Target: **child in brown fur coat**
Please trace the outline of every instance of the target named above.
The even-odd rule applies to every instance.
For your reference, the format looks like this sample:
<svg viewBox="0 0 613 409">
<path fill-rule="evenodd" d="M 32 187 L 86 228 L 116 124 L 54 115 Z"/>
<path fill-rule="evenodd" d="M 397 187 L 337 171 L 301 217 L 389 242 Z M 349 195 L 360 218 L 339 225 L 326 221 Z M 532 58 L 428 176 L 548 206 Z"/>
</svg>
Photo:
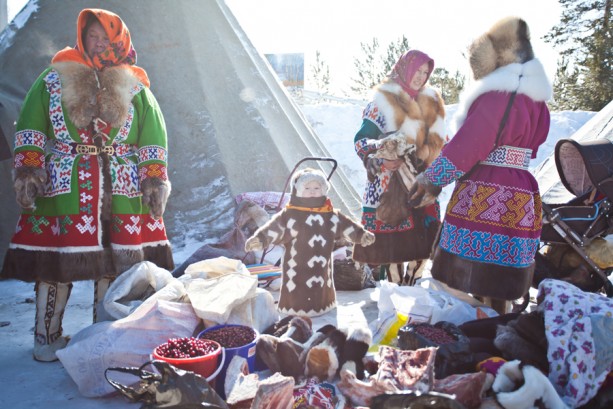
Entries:
<svg viewBox="0 0 613 409">
<path fill-rule="evenodd" d="M 324 174 L 319 170 L 307 168 L 298 172 L 292 181 L 292 196 L 287 207 L 272 217 L 270 221 L 256 231 L 245 243 L 245 251 L 260 250 L 272 244 L 282 244 L 285 249 L 282 267 L 282 283 L 278 308 L 281 313 L 295 315 L 317 316 L 332 310 L 336 305 L 336 296 L 332 269 L 333 265 L 332 258 L 335 242 L 341 238 L 367 246 L 373 243 L 375 238 L 373 234 L 365 230 L 361 225 L 334 209 L 326 195 L 329 188 L 329 184 Z"/>
</svg>

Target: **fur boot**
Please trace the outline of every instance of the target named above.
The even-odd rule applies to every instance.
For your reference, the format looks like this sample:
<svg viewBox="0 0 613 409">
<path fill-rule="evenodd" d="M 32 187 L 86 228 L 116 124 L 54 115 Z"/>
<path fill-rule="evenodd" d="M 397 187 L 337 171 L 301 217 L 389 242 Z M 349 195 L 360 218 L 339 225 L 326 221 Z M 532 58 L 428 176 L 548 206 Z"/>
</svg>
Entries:
<svg viewBox="0 0 613 409">
<path fill-rule="evenodd" d="M 70 338 L 62 336 L 63 331 L 62 324 L 63 316 L 68 299 L 72 289 L 72 283 L 61 283 L 37 282 L 35 287 L 36 299 L 35 327 L 33 356 L 35 360 L 45 362 L 57 361 L 56 351 L 65 347 Z"/>
<path fill-rule="evenodd" d="M 363 360 L 372 342 L 372 333 L 368 327 L 359 327 L 350 330 L 342 352 L 341 363 L 341 370 L 346 369 L 351 371 L 356 375 L 357 379 L 362 380 L 364 379 L 365 367 Z"/>
<path fill-rule="evenodd" d="M 280 373 L 285 376 L 291 376 L 299 383 L 304 373 L 304 362 L 301 358 L 304 350 L 304 346 L 289 338 L 283 339 L 267 334 L 261 334 L 256 343 L 256 357 L 260 360 L 274 373 Z"/>
<path fill-rule="evenodd" d="M 541 371 L 532 366 L 524 366 L 517 360 L 503 364 L 499 369 L 491 389 L 495 392 L 496 401 L 505 409 L 527 409 L 536 407 L 548 409 L 567 409 L 568 407 L 562 400 L 549 380 Z"/>
<path fill-rule="evenodd" d="M 310 377 L 315 376 L 321 381 L 332 381 L 336 375 L 340 368 L 340 363 L 345 343 L 347 338 L 347 334 L 331 325 L 325 326 L 317 332 L 325 336 L 322 342 L 309 348 L 305 361 L 306 367 L 305 374 Z"/>
<path fill-rule="evenodd" d="M 100 321 L 114 320 L 106 311 L 104 307 L 104 299 L 107 292 L 111 284 L 117 277 L 105 277 L 95 281 L 94 284 L 94 292 L 93 315 L 93 323 L 102 322 Z"/>
</svg>

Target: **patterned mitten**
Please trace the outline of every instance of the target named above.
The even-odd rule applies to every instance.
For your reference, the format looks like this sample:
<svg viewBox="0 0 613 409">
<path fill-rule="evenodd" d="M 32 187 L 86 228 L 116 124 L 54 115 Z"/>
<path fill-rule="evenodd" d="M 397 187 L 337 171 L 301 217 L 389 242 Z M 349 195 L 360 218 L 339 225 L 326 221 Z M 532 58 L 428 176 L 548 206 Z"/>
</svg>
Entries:
<svg viewBox="0 0 613 409">
<path fill-rule="evenodd" d="M 23 166 L 15 169 L 14 189 L 16 193 L 16 201 L 23 209 L 30 210 L 35 210 L 35 199 L 43 195 L 45 184 L 47 180 L 47 173 L 45 169 Z"/>
<path fill-rule="evenodd" d="M 263 244 L 261 240 L 257 236 L 253 236 L 246 240 L 245 245 L 245 251 L 247 252 L 254 251 L 258 251 L 263 249 Z"/>
<path fill-rule="evenodd" d="M 361 238 L 360 243 L 361 246 L 365 247 L 370 245 L 374 243 L 375 241 L 375 234 L 369 231 L 365 231 Z"/>
<path fill-rule="evenodd" d="M 153 218 L 157 219 L 161 218 L 165 210 L 166 204 L 171 191 L 171 185 L 169 181 L 156 178 L 147 178 L 141 182 L 142 201 L 143 205 L 150 207 L 150 213 Z"/>
</svg>

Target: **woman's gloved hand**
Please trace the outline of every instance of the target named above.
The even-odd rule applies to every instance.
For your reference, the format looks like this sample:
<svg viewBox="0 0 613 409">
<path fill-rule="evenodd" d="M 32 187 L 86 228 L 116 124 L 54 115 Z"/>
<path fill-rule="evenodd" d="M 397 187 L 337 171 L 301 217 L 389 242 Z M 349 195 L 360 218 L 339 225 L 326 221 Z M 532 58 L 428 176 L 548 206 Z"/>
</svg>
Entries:
<svg viewBox="0 0 613 409">
<path fill-rule="evenodd" d="M 373 154 L 369 154 L 365 161 L 365 166 L 368 180 L 372 183 L 381 172 L 381 167 L 383 160 L 375 157 Z"/>
<path fill-rule="evenodd" d="M 261 240 L 257 236 L 253 236 L 249 238 L 248 238 L 245 243 L 245 250 L 246 252 L 262 250 L 264 246 Z"/>
<path fill-rule="evenodd" d="M 409 192 L 409 199 L 408 203 L 409 207 L 417 208 L 426 206 L 435 202 L 442 189 L 441 187 L 433 185 L 431 181 L 424 175 L 426 174 L 422 172 L 417 176 L 414 184 Z"/>
<path fill-rule="evenodd" d="M 16 194 L 16 201 L 24 210 L 33 210 L 36 208 L 35 201 L 37 197 L 43 196 L 45 185 L 47 181 L 47 174 L 46 169 L 23 166 L 15 169 L 14 189 Z"/>
<path fill-rule="evenodd" d="M 151 216 L 155 219 L 161 218 L 165 210 L 166 204 L 171 191 L 171 185 L 169 181 L 156 178 L 147 178 L 141 182 L 142 204 L 149 207 Z"/>
<path fill-rule="evenodd" d="M 368 246 L 374 243 L 375 241 L 375 234 L 369 231 L 365 231 L 365 232 L 362 236 L 360 241 L 360 245 L 364 247 Z"/>
</svg>

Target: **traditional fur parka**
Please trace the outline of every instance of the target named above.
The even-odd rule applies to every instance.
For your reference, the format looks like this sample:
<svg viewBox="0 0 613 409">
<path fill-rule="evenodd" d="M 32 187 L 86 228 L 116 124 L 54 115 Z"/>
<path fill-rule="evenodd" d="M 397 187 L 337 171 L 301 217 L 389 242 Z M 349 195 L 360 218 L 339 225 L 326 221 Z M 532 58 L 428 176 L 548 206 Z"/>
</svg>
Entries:
<svg viewBox="0 0 613 409">
<path fill-rule="evenodd" d="M 541 201 L 538 184 L 528 169 L 531 158 L 535 158 L 539 147 L 546 139 L 549 130 L 550 118 L 546 102 L 552 96 L 552 89 L 541 64 L 533 55 L 526 23 L 519 18 L 507 18 L 497 23 L 470 47 L 470 62 L 476 82 L 461 97 L 456 116 L 458 130 L 431 165 L 418 179 L 426 186 L 442 187 L 456 182 L 444 219 L 439 242 L 434 252 L 431 272 L 433 277 L 456 289 L 477 295 L 502 300 L 514 300 L 525 294 L 531 285 L 534 268 L 534 257 L 539 245 L 541 229 Z M 500 134 L 501 123 L 511 100 L 510 110 Z"/>
<path fill-rule="evenodd" d="M 23 210 L 4 262 L 2 276 L 29 281 L 67 282 L 117 276 L 139 261 L 148 260 L 171 271 L 174 266 L 162 216 L 170 189 L 166 170 L 167 142 L 164 119 L 154 96 L 128 66 L 109 67 L 99 71 L 74 61 L 61 61 L 45 70 L 34 83 L 25 99 L 15 135 L 15 171 L 17 199 Z M 101 148 L 98 154 L 91 153 L 97 146 Z"/>
<path fill-rule="evenodd" d="M 388 78 L 385 82 L 376 88 L 373 99 L 364 110 L 362 125 L 354 140 L 356 153 L 365 164 L 369 179 L 363 196 L 362 223 L 368 231 L 375 233 L 377 238 L 376 244 L 367 248 L 355 244 L 353 258 L 357 261 L 372 264 L 400 263 L 429 258 L 432 244 L 439 225 L 439 209 L 438 202 L 424 208 L 412 209 L 408 206 L 407 193 L 419 172 L 423 171 L 439 154 L 444 143 L 445 131 L 444 117 L 445 113 L 443 100 L 436 90 L 425 85 L 413 97 L 406 92 L 397 79 Z M 383 159 L 393 160 L 400 158 L 406 162 L 395 172 L 385 168 Z M 408 54 L 413 52 L 429 63 L 432 71 L 434 63 L 428 56 L 412 49 Z"/>
<path fill-rule="evenodd" d="M 285 249 L 282 266 L 282 282 L 278 307 L 281 313 L 292 315 L 317 316 L 325 313 L 336 307 L 336 294 L 334 285 L 332 252 L 335 248 L 335 242 L 342 238 L 352 242 L 358 242 L 365 246 L 374 243 L 374 235 L 364 229 L 357 223 L 334 208 L 326 195 L 329 185 L 322 171 L 311 169 L 305 169 L 296 173 L 292 181 L 292 196 L 287 207 L 272 217 L 270 221 L 256 231 L 247 241 L 245 247 L 246 251 L 259 250 L 275 244 L 283 245 Z M 318 189 L 318 196 L 309 196 L 307 192 L 314 188 Z"/>
</svg>

